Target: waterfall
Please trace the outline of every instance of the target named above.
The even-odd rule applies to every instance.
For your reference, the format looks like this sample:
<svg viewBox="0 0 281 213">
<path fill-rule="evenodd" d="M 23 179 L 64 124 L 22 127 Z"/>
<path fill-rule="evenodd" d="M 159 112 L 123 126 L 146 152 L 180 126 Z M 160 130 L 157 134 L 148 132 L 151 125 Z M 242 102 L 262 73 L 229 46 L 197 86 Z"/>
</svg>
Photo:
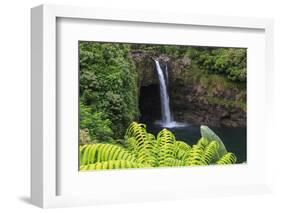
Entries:
<svg viewBox="0 0 281 213">
<path fill-rule="evenodd" d="M 166 62 L 165 67 L 165 74 L 166 84 L 168 87 L 169 83 L 169 79 L 168 70 L 168 66 Z"/>
<path fill-rule="evenodd" d="M 173 122 L 172 119 L 169 102 L 169 97 L 168 93 L 166 81 L 168 80 L 168 70 L 167 65 L 165 70 L 166 76 L 166 80 L 165 82 L 165 78 L 164 73 L 159 63 L 159 61 L 155 60 L 156 67 L 159 81 L 160 85 L 160 91 L 161 105 L 162 121 L 162 125 L 167 127 L 172 125 Z"/>
</svg>

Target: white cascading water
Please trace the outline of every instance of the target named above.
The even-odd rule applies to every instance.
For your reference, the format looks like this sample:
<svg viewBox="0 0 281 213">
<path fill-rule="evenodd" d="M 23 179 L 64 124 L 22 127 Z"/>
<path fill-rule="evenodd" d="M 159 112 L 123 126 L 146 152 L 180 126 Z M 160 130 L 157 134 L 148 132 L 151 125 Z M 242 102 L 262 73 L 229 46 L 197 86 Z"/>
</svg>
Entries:
<svg viewBox="0 0 281 213">
<path fill-rule="evenodd" d="M 172 122 L 173 123 L 170 109 L 169 102 L 169 97 L 166 83 L 163 70 L 162 69 L 159 63 L 159 61 L 155 60 L 156 68 L 160 85 L 160 93 L 161 103 L 162 121 L 162 125 L 165 126 L 172 126 Z M 168 73 L 166 73 L 166 77 L 168 80 Z M 165 71 L 167 72 L 168 70 L 166 69 Z"/>
<path fill-rule="evenodd" d="M 165 69 L 165 73 L 166 83 L 167 87 L 169 84 L 169 79 L 168 70 L 168 66 L 166 62 Z"/>
</svg>

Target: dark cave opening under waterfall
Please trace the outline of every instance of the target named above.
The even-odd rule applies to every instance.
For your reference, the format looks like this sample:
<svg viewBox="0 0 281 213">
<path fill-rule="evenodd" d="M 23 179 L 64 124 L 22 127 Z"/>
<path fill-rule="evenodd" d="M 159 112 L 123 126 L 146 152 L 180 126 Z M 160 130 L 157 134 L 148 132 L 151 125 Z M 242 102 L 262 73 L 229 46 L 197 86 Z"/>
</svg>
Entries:
<svg viewBox="0 0 281 213">
<path fill-rule="evenodd" d="M 152 122 L 156 120 L 160 120 L 161 118 L 161 103 L 160 98 L 159 85 L 157 84 L 150 84 L 152 85 L 142 86 L 140 88 L 139 103 L 140 117 L 140 121 L 143 122 L 148 122 L 146 121 Z"/>
</svg>

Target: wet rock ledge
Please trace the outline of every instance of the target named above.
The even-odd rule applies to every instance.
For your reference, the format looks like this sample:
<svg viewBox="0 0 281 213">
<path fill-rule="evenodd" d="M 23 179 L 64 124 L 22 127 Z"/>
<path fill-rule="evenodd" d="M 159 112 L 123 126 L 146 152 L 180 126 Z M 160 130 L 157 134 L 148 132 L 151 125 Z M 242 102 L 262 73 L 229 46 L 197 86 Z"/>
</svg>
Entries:
<svg viewBox="0 0 281 213">
<path fill-rule="evenodd" d="M 223 126 L 230 127 L 246 127 L 246 87 L 245 83 L 232 82 L 222 75 L 208 74 L 197 67 L 188 57 L 178 58 L 174 58 L 168 55 L 159 55 L 153 52 L 139 51 L 133 51 L 132 56 L 139 74 L 138 84 L 139 90 L 139 100 L 141 115 L 141 120 L 145 120 L 149 119 L 153 120 L 161 118 L 159 87 L 158 77 L 156 73 L 154 59 L 158 59 L 162 67 L 167 66 L 169 73 L 169 84 L 170 104 L 174 119 L 178 121 L 196 124 L 203 124 L 215 127 Z"/>
</svg>

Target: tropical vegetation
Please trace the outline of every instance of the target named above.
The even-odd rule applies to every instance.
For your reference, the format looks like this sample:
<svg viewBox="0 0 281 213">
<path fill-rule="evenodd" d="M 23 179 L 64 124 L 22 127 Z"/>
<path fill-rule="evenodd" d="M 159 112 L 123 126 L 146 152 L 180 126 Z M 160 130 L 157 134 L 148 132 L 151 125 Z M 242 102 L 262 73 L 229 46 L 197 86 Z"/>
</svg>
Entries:
<svg viewBox="0 0 281 213">
<path fill-rule="evenodd" d="M 132 51 L 140 51 L 152 52 L 153 55 L 166 54 L 173 58 L 182 57 L 185 55 L 191 58 L 194 64 L 207 73 L 217 73 L 225 76 L 231 81 L 246 82 L 246 49 L 232 48 L 217 48 L 165 45 L 132 44 L 110 43 L 104 43 L 85 41 L 79 42 L 79 58 L 80 80 L 79 92 L 80 102 L 80 128 L 89 131 L 91 139 L 108 140 L 122 138 L 127 128 L 131 122 L 138 120 L 140 114 L 138 106 L 138 74 L 133 60 L 131 54 Z"/>
<path fill-rule="evenodd" d="M 79 54 L 80 60 L 80 86 L 79 90 L 80 102 L 80 128 L 86 128 L 90 131 L 90 135 L 92 138 L 103 139 L 122 137 L 127 127 L 130 123 L 138 118 L 139 111 L 138 108 L 137 81 L 137 73 L 129 51 L 130 49 L 130 45 L 124 44 L 120 44 L 89 42 L 80 42 L 80 50 Z"/>
<path fill-rule="evenodd" d="M 236 162 L 236 156 L 232 153 L 228 152 L 220 138 L 210 129 L 206 126 L 201 126 L 201 138 L 197 143 L 192 146 L 185 142 L 176 140 L 176 139 L 172 132 L 166 129 L 161 129 L 156 138 L 154 135 L 147 132 L 145 124 L 141 124 L 134 122 L 127 128 L 123 144 L 97 143 L 88 144 L 80 146 L 80 170 L 87 170 L 117 169 L 126 168 L 136 168 L 159 167 L 186 166 L 195 166 L 215 164 L 232 164 Z"/>
<path fill-rule="evenodd" d="M 79 126 L 80 170 L 130 168 L 207 165 L 214 164 L 231 164 L 236 162 L 236 155 L 228 152 L 220 138 L 210 129 L 206 126 L 201 126 L 201 137 L 196 144 L 191 145 L 186 141 L 177 140 L 171 130 L 163 129 L 156 135 L 147 132 L 146 125 L 139 123 L 141 115 L 139 109 L 140 81 L 142 77 L 137 69 L 137 63 L 132 54 L 140 52 L 147 54 L 151 57 L 162 55 L 168 56 L 170 60 L 188 58 L 192 61 L 188 68 L 184 67 L 178 75 L 180 85 L 189 85 L 191 81 L 198 86 L 197 91 L 205 90 L 205 100 L 201 99 L 202 103 L 208 102 L 218 106 L 226 106 L 234 112 L 240 107 L 246 112 L 246 49 L 240 48 L 223 48 L 170 45 L 131 44 L 117 43 L 109 43 L 85 41 L 79 41 Z M 220 91 L 226 91 L 230 94 L 228 99 L 224 98 L 225 94 Z M 237 94 L 232 96 L 231 89 L 238 92 L 232 94 Z M 220 94 L 219 98 L 213 94 Z M 178 98 L 174 94 L 174 99 Z M 228 113 L 225 117 L 229 117 Z"/>
</svg>

